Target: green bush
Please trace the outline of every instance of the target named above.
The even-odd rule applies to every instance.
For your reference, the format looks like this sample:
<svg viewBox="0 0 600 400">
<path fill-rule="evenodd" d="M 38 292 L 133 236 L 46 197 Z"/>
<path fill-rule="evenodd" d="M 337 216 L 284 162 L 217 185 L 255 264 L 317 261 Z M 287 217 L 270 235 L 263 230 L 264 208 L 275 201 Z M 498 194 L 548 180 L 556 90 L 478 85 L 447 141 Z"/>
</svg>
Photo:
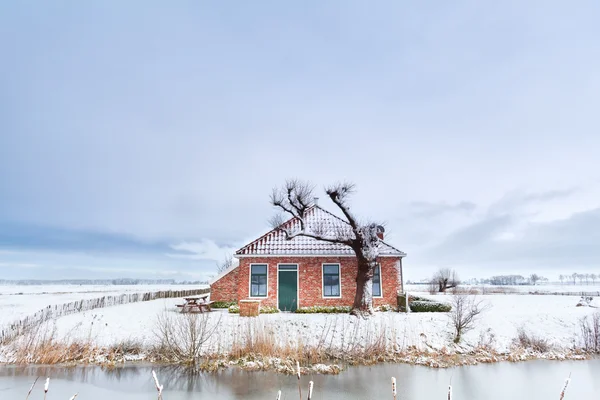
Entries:
<svg viewBox="0 0 600 400">
<path fill-rule="evenodd" d="M 352 310 L 350 306 L 313 306 L 309 307 L 300 307 L 294 312 L 303 314 L 320 313 L 348 313 Z"/>
<path fill-rule="evenodd" d="M 211 308 L 221 309 L 228 308 L 233 305 L 235 305 L 238 303 L 234 301 L 230 302 L 220 302 L 216 301 L 211 304 Z"/>
<path fill-rule="evenodd" d="M 262 314 L 268 314 L 279 313 L 279 309 L 277 307 L 267 306 L 262 307 L 261 305 L 259 312 Z"/>
<path fill-rule="evenodd" d="M 278 308 L 274 307 L 266 306 L 261 306 L 259 312 L 262 314 L 268 314 L 279 313 L 279 312 Z M 236 304 L 232 304 L 232 305 L 228 307 L 228 312 L 230 313 L 239 314 L 239 306 Z"/>
<path fill-rule="evenodd" d="M 228 307 L 228 312 L 230 313 L 239 314 L 239 306 L 236 304 L 234 304 Z"/>
<path fill-rule="evenodd" d="M 429 300 L 425 301 L 419 300 L 417 301 L 412 301 L 409 305 L 411 312 L 447 312 L 451 311 L 451 305 L 445 303 L 441 303 Z"/>
</svg>

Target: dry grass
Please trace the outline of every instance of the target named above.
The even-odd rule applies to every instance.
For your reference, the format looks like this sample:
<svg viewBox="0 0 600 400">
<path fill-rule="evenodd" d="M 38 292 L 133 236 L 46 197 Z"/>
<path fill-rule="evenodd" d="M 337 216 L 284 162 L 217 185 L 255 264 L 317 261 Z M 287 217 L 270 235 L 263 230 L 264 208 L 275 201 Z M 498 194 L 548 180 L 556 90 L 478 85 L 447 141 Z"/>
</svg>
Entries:
<svg viewBox="0 0 600 400">
<path fill-rule="evenodd" d="M 514 344 L 524 349 L 528 349 L 533 351 L 537 353 L 546 353 L 551 350 L 551 346 L 549 344 L 547 340 L 540 338 L 526 332 L 523 328 L 519 328 L 517 337 L 513 341 Z"/>
<path fill-rule="evenodd" d="M 25 333 L 9 342 L 5 345 L 10 354 L 11 362 L 17 364 L 49 364 L 88 363 L 92 362 L 107 363 L 124 360 L 125 356 L 138 355 L 145 353 L 144 346 L 132 340 L 127 340 L 109 347 L 101 347 L 94 345 L 93 338 L 89 337 L 85 339 L 73 339 L 68 335 L 59 338 L 54 325 L 49 322 L 43 322 L 29 328 Z"/>
<path fill-rule="evenodd" d="M 291 338 L 284 334 L 280 335 L 272 327 L 257 320 L 252 320 L 240 327 L 240 330 L 235 333 L 232 346 L 228 356 L 230 360 L 265 358 L 273 357 L 281 359 L 296 360 L 306 365 L 328 362 L 344 362 L 350 364 L 371 364 L 391 359 L 397 347 L 395 328 L 382 325 L 374 330 L 361 331 L 361 326 L 357 322 L 348 327 L 345 320 L 331 319 L 321 333 L 316 343 L 310 344 L 305 341 L 302 336 Z"/>
</svg>

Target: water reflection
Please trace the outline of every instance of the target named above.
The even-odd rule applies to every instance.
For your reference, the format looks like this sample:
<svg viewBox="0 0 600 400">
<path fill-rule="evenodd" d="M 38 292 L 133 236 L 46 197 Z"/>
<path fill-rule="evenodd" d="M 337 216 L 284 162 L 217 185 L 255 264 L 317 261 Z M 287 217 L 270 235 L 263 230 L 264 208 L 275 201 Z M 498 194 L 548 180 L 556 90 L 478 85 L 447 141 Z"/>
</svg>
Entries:
<svg viewBox="0 0 600 400">
<path fill-rule="evenodd" d="M 396 376 L 400 398 L 421 400 L 446 399 L 447 384 L 452 381 L 455 397 L 459 399 L 517 399 L 538 400 L 557 397 L 565 377 L 572 372 L 573 380 L 566 399 L 600 399 L 600 360 L 575 362 L 536 361 L 514 364 L 506 363 L 439 370 L 401 364 L 390 364 L 367 367 L 351 368 L 338 376 L 315 375 L 303 377 L 303 391 L 307 388 L 309 379 L 314 381 L 314 399 L 373 399 L 390 397 L 390 376 Z M 49 376 L 52 380 L 52 396 L 48 396 L 48 400 L 68 398 L 77 391 L 86 400 L 152 399 L 156 394 L 151 376 L 152 366 L 129 366 L 108 369 L 97 367 L 46 367 L 42 366 L 0 367 L 0 399 L 22 398 L 35 378 Z M 194 373 L 178 367 L 154 367 L 164 385 L 165 398 L 169 400 L 263 399 L 276 394 L 277 390 L 282 390 L 282 399 L 298 398 L 296 377 L 266 372 L 249 372 L 234 368 L 215 373 Z"/>
</svg>

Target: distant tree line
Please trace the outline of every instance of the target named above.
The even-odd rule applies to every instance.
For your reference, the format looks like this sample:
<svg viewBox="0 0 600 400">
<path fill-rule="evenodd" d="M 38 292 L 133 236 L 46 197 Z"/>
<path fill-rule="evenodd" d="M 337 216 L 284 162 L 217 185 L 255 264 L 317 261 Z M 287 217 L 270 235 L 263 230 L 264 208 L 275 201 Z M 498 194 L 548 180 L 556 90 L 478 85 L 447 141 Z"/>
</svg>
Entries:
<svg viewBox="0 0 600 400">
<path fill-rule="evenodd" d="M 161 285 L 184 284 L 205 284 L 205 281 L 189 281 L 177 282 L 173 279 L 140 279 L 121 278 L 117 279 L 74 279 L 52 280 L 0 280 L 0 285 L 83 285 Z"/>
<path fill-rule="evenodd" d="M 594 284 L 600 279 L 600 275 L 592 273 L 581 274 L 577 273 L 571 273 L 573 274 L 568 274 L 562 275 L 562 273 L 559 277 L 561 284 L 567 283 L 568 284 L 572 282 L 575 285 L 579 280 L 579 284 L 583 284 L 585 281 L 585 284 L 590 284 L 590 283 Z"/>
</svg>

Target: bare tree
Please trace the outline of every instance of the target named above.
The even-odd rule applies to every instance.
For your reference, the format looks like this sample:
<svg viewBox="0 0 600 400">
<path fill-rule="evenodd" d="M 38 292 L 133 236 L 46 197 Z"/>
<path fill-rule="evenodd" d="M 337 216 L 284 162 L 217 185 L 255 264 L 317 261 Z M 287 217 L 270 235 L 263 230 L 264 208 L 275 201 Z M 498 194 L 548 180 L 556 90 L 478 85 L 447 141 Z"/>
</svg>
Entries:
<svg viewBox="0 0 600 400">
<path fill-rule="evenodd" d="M 599 277 L 595 274 L 594 273 L 590 274 L 590 276 L 591 280 L 592 278 L 592 282 L 595 286 L 596 281 L 598 278 Z"/>
<path fill-rule="evenodd" d="M 535 274 L 531 274 L 529 278 L 530 282 L 534 285 L 536 285 L 538 281 L 539 281 L 543 278 L 542 277 L 534 273 Z"/>
<path fill-rule="evenodd" d="M 560 276 L 559 274 L 559 279 L 561 283 L 562 285 L 565 279 L 565 276 L 561 274 Z"/>
<path fill-rule="evenodd" d="M 217 273 L 221 273 L 230 268 L 234 265 L 234 259 L 232 255 L 227 255 L 223 261 L 217 263 Z"/>
<path fill-rule="evenodd" d="M 437 285 L 438 292 L 443 293 L 448 289 L 452 288 L 456 288 L 460 283 L 458 276 L 455 271 L 447 268 L 442 268 L 435 273 L 432 279 L 432 282 Z"/>
<path fill-rule="evenodd" d="M 204 345 L 212 336 L 220 325 L 220 318 L 211 318 L 209 313 L 198 314 L 194 313 L 179 314 L 170 312 L 165 310 L 162 314 L 159 314 L 157 320 L 155 328 L 153 332 L 157 341 L 157 345 L 156 350 L 159 356 L 164 358 L 164 361 L 171 362 L 183 363 L 192 365 L 198 362 L 202 354 L 202 349 Z"/>
<path fill-rule="evenodd" d="M 313 205 L 313 187 L 308 183 L 296 180 L 289 180 L 282 189 L 274 189 L 271 198 L 272 205 L 294 217 L 287 225 L 282 215 L 275 216 L 271 221 L 273 228 L 283 232 L 288 240 L 301 236 L 313 238 L 320 241 L 344 245 L 350 247 L 357 257 L 358 269 L 356 280 L 357 287 L 351 315 L 365 316 L 373 314 L 372 297 L 372 281 L 379 254 L 380 241 L 378 234 L 381 225 L 374 223 L 360 223 L 356 216 L 351 212 L 348 203 L 348 198 L 354 191 L 354 185 L 349 183 L 339 184 L 326 188 L 325 192 L 330 199 L 341 211 L 344 216 L 348 226 L 334 229 L 328 226 L 308 226 L 305 220 L 306 213 Z"/>
<path fill-rule="evenodd" d="M 577 273 L 573 273 L 571 276 L 573 280 L 573 282 L 574 286 L 576 283 L 576 278 L 577 278 L 579 274 Z"/>
<path fill-rule="evenodd" d="M 454 330 L 454 342 L 458 344 L 463 334 L 473 329 L 477 319 L 481 313 L 488 309 L 488 307 L 482 300 L 478 300 L 476 296 L 461 294 L 456 294 L 452 296 L 452 310 L 448 315 Z"/>
<path fill-rule="evenodd" d="M 577 274 L 577 278 L 579 281 L 580 286 L 582 284 L 585 277 L 585 274 Z"/>
</svg>

